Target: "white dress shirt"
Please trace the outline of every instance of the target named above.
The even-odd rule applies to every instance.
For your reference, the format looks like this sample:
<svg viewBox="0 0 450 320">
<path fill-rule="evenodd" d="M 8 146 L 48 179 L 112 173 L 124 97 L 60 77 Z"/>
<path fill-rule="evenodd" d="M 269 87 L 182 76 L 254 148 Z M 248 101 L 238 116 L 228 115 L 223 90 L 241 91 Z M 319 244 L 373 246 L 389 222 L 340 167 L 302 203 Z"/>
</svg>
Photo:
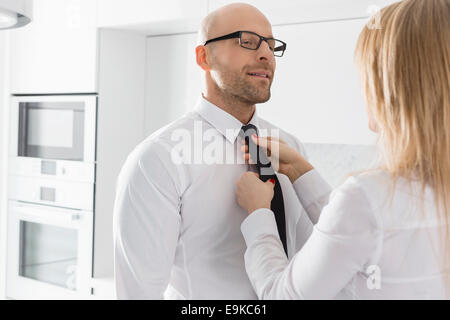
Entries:
<svg viewBox="0 0 450 320">
<path fill-rule="evenodd" d="M 259 209 L 248 216 L 241 226 L 248 248 L 245 254 L 246 269 L 259 298 L 266 299 L 331 299 L 446 299 L 445 290 L 442 243 L 439 238 L 444 230 L 437 216 L 433 192 L 428 187 L 423 193 L 417 181 L 409 185 L 405 178 L 398 179 L 394 189 L 391 176 L 383 170 L 368 172 L 348 179 L 345 183 L 330 194 L 328 185 L 316 171 L 312 170 L 301 177 L 293 184 L 299 198 L 314 224 L 313 233 L 298 253 L 289 262 L 283 255 L 282 246 L 277 233 L 273 213 L 267 209 Z M 424 200 L 423 210 L 420 200 Z"/>
<path fill-rule="evenodd" d="M 240 121 L 201 97 L 195 110 L 154 133 L 136 147 L 127 159 L 118 178 L 114 211 L 115 275 L 117 295 L 119 299 L 157 299 L 161 298 L 180 299 L 257 299 L 256 295 L 245 271 L 244 256 L 246 245 L 239 227 L 248 214 L 238 205 L 235 194 L 236 183 L 243 173 L 249 170 L 249 165 L 244 163 L 237 136 L 242 125 Z M 224 154 L 235 154 L 234 163 L 212 163 L 204 161 L 194 164 L 174 162 L 171 153 L 178 146 L 181 133 L 186 132 L 192 135 L 200 130 L 209 133 L 208 140 L 222 142 Z M 286 216 L 288 252 L 293 253 L 298 251 L 312 232 L 312 224 L 303 208 L 288 178 L 280 173 L 278 177 L 282 186 Z M 264 130 L 277 129 L 272 124 L 258 117 L 256 111 L 250 122 L 256 126 L 263 136 Z M 279 136 L 299 152 L 304 153 L 298 140 L 280 129 Z M 193 143 L 191 158 L 201 156 L 208 144 L 200 146 Z M 231 135 L 227 130 L 233 129 Z"/>
</svg>

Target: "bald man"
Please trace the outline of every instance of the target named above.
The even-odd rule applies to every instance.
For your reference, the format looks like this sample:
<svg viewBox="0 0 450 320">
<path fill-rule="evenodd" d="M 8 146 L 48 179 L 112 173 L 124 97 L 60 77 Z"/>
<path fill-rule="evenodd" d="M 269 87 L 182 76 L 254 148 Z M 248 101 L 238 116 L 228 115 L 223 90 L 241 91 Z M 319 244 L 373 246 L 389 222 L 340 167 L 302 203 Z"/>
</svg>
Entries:
<svg viewBox="0 0 450 320">
<path fill-rule="evenodd" d="M 274 39 L 270 22 L 259 10 L 252 6 L 238 3 L 219 8 L 204 19 L 199 34 L 199 44 L 196 48 L 196 62 L 204 72 L 205 88 L 194 110 L 149 136 L 129 156 L 118 177 L 114 216 L 115 264 L 116 290 L 119 299 L 258 299 L 245 271 L 244 256 L 246 245 L 239 226 L 248 215 L 239 207 L 235 197 L 236 182 L 244 172 L 255 169 L 254 165 L 246 164 L 240 149 L 242 141 L 238 135 L 243 125 L 253 124 L 261 135 L 279 136 L 299 152 L 304 152 L 298 139 L 257 116 L 255 105 L 268 101 L 276 64 L 276 56 L 282 56 L 286 46 L 284 42 Z M 288 178 L 281 174 L 276 174 L 282 189 L 286 224 L 287 250 L 290 257 L 299 250 L 311 233 L 312 225 L 301 205 Z"/>
</svg>

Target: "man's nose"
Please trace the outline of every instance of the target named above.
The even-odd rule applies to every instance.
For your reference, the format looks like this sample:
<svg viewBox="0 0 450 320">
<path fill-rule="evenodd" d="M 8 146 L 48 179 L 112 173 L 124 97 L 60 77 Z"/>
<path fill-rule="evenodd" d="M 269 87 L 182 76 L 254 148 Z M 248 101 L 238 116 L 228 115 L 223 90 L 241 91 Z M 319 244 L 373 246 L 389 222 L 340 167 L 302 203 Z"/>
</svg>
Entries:
<svg viewBox="0 0 450 320">
<path fill-rule="evenodd" d="M 263 60 L 270 61 L 274 60 L 274 57 L 273 52 L 270 48 L 269 44 L 265 41 L 262 41 L 262 42 L 257 52 L 258 52 L 258 60 Z"/>
</svg>

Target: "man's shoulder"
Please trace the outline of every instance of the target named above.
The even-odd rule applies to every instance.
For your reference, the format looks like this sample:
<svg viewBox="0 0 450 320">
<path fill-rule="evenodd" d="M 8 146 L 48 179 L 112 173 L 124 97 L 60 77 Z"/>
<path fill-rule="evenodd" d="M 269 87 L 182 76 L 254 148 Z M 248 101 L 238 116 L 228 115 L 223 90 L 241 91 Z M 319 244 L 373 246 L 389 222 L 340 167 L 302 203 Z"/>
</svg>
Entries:
<svg viewBox="0 0 450 320">
<path fill-rule="evenodd" d="M 198 117 L 195 112 L 191 111 L 151 134 L 133 148 L 126 158 L 122 166 L 118 179 L 123 184 L 132 181 L 138 180 L 144 177 L 150 180 L 159 181 L 162 174 L 166 176 L 166 179 L 179 182 L 180 178 L 183 174 L 182 166 L 173 161 L 172 156 L 172 152 L 173 146 L 178 142 L 173 137 L 173 133 L 177 133 L 177 130 L 186 131 L 190 130 Z"/>
<path fill-rule="evenodd" d="M 200 116 L 194 111 L 192 111 L 187 113 L 181 117 L 173 121 L 157 130 L 146 137 L 142 143 L 149 143 L 159 141 L 171 141 L 174 134 L 178 131 L 188 130 L 191 131 L 195 122 L 201 120 Z"/>
<path fill-rule="evenodd" d="M 131 163 L 139 161 L 145 163 L 151 163 L 152 160 L 168 162 L 172 148 L 177 144 L 177 140 L 176 135 L 180 133 L 192 131 L 193 126 L 196 120 L 201 120 L 196 113 L 192 111 L 175 120 L 161 128 L 150 134 L 133 149 L 129 154 L 126 162 Z"/>
</svg>

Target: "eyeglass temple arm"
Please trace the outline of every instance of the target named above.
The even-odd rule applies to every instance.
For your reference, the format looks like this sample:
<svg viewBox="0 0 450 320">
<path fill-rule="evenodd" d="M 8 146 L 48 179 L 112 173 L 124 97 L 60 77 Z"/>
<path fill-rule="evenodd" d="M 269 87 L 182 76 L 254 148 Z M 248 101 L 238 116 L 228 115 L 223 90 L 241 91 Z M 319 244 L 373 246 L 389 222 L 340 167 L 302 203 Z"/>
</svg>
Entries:
<svg viewBox="0 0 450 320">
<path fill-rule="evenodd" d="M 240 31 L 237 32 L 223 36 L 211 39 L 206 41 L 204 45 L 208 45 L 206 44 L 216 41 L 229 39 L 239 37 L 240 35 Z"/>
</svg>

